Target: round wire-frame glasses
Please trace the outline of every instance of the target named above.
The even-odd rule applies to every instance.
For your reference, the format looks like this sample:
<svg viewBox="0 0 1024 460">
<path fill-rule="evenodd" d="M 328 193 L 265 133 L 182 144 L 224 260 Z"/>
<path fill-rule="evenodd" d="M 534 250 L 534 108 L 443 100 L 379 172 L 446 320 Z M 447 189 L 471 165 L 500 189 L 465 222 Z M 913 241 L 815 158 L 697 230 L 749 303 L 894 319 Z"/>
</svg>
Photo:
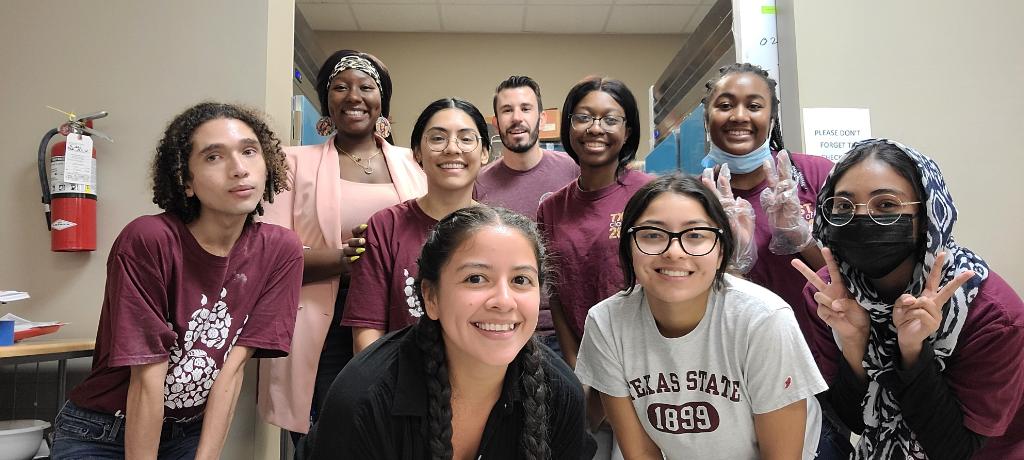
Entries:
<svg viewBox="0 0 1024 460">
<path fill-rule="evenodd" d="M 570 123 L 573 128 L 578 131 L 582 131 L 591 127 L 596 123 L 599 123 L 601 128 L 608 132 L 617 132 L 625 123 L 625 117 L 622 116 L 608 115 L 601 117 L 597 117 L 587 114 L 574 113 L 570 115 Z"/>
<path fill-rule="evenodd" d="M 894 195 L 890 194 L 881 194 L 873 197 L 866 203 L 855 203 L 848 198 L 841 196 L 835 196 L 825 199 L 820 206 L 823 218 L 830 224 L 834 226 L 843 226 L 852 221 L 858 207 L 865 207 L 868 215 L 874 222 L 880 225 L 894 225 L 904 214 L 903 209 L 907 206 L 923 203 L 920 201 L 904 202 Z"/>
<path fill-rule="evenodd" d="M 480 144 L 481 137 L 474 131 L 468 129 L 457 132 L 454 136 L 450 136 L 446 133 L 440 132 L 432 132 L 425 135 L 427 146 L 431 151 L 438 152 L 443 152 L 454 138 L 457 147 L 464 153 L 469 153 L 476 149 Z"/>
</svg>

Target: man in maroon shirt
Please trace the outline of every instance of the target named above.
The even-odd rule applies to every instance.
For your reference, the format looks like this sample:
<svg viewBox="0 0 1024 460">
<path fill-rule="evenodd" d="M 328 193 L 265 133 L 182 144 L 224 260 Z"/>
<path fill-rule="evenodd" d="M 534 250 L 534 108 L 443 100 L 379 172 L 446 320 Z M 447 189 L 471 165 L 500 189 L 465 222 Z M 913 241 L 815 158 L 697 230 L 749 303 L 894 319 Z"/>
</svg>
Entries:
<svg viewBox="0 0 1024 460">
<path fill-rule="evenodd" d="M 499 84 L 494 95 L 493 104 L 495 115 L 495 123 L 503 144 L 508 153 L 482 170 L 476 182 L 475 197 L 480 202 L 509 209 L 531 218 L 535 217 L 541 200 L 579 177 L 580 167 L 565 153 L 541 149 L 538 143 L 540 126 L 545 120 L 539 85 L 528 76 L 512 76 Z"/>
<path fill-rule="evenodd" d="M 219 458 L 242 383 L 244 365 L 250 357 L 286 356 L 290 348 L 302 274 L 302 246 L 295 234 L 281 227 L 252 221 L 255 214 L 263 212 L 260 203 L 286 187 L 287 167 L 276 137 L 258 116 L 244 109 L 219 103 L 201 103 L 185 111 L 168 126 L 153 165 L 154 201 L 165 213 L 137 218 L 123 229 L 110 250 L 104 299 L 98 328 L 92 373 L 70 393 L 70 400 L 57 416 L 51 458 Z"/>
<path fill-rule="evenodd" d="M 578 178 L 580 170 L 575 161 L 565 153 L 541 149 L 538 143 L 541 125 L 545 120 L 539 85 L 529 76 L 511 76 L 497 86 L 493 101 L 496 127 L 507 152 L 497 161 L 484 168 L 477 178 L 474 195 L 477 201 L 493 206 L 505 207 L 530 218 L 535 218 L 540 201 Z M 549 307 L 546 301 L 542 305 L 536 335 L 548 346 L 559 351 Z"/>
</svg>

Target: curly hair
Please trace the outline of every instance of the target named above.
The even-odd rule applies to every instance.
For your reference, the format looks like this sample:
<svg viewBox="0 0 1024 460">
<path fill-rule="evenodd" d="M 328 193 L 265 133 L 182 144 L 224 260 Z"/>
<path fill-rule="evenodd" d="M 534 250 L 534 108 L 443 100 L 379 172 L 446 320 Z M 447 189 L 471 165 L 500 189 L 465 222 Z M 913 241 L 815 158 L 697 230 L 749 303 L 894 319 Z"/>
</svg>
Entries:
<svg viewBox="0 0 1024 460">
<path fill-rule="evenodd" d="M 151 169 L 153 184 L 153 203 L 162 209 L 180 218 L 183 222 L 188 223 L 199 217 L 201 207 L 198 197 L 185 195 L 186 182 L 192 179 L 188 165 L 193 146 L 193 135 L 202 124 L 215 119 L 234 119 L 243 122 L 253 130 L 261 146 L 267 171 L 266 185 L 263 200 L 271 203 L 275 194 L 289 189 L 285 156 L 277 137 L 259 115 L 253 110 L 236 105 L 213 102 L 202 102 L 189 108 L 177 116 L 170 122 L 158 144 Z M 251 223 L 256 214 L 263 215 L 262 201 L 247 217 L 246 223 Z"/>
<path fill-rule="evenodd" d="M 456 249 L 476 231 L 489 226 L 502 225 L 518 230 L 532 243 L 537 260 L 541 292 L 544 292 L 547 266 L 544 246 L 536 225 L 529 219 L 506 209 L 475 206 L 453 212 L 440 221 L 430 233 L 418 260 L 418 275 L 415 284 L 415 293 L 423 304 L 422 284 L 424 280 L 437 286 L 442 268 Z M 429 398 L 428 417 L 429 448 L 432 459 L 452 459 L 452 430 L 451 387 L 441 322 L 424 315 L 413 328 L 417 344 L 425 358 L 423 362 Z M 532 336 L 514 359 L 520 371 L 519 381 L 524 399 L 524 422 L 521 428 L 520 447 L 522 458 L 533 460 L 550 459 L 548 418 L 549 414 L 547 401 L 549 393 L 544 363 L 545 357 L 540 344 Z"/>
</svg>

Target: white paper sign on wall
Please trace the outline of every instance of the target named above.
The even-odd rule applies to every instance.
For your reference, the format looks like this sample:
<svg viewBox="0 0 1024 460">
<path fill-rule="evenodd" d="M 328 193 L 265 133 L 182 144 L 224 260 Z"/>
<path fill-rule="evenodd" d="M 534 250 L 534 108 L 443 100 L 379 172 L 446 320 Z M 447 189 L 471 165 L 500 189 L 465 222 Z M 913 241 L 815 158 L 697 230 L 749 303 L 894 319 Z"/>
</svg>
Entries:
<svg viewBox="0 0 1024 460">
<path fill-rule="evenodd" d="M 826 157 L 836 163 L 852 146 L 857 141 L 871 138 L 871 130 L 869 109 L 863 108 L 803 108 L 803 126 L 805 153 Z"/>
</svg>

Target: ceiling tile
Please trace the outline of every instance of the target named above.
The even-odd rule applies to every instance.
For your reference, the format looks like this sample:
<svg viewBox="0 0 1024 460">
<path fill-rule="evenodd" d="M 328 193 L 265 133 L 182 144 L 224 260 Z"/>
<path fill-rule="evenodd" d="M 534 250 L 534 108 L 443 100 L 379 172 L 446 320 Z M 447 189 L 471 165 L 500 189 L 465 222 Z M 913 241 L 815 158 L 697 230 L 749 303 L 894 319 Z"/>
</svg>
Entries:
<svg viewBox="0 0 1024 460">
<path fill-rule="evenodd" d="M 549 5 L 541 6 L 531 6 L 527 8 L 525 25 L 524 30 L 528 32 L 561 33 L 600 33 L 604 28 L 611 6 L 588 6 Z"/>
<path fill-rule="evenodd" d="M 351 4 L 360 31 L 417 32 L 437 32 L 441 31 L 437 4 L 418 5 L 378 4 Z"/>
<path fill-rule="evenodd" d="M 604 32 L 629 34 L 633 33 L 656 34 L 677 34 L 682 32 L 696 10 L 696 6 L 682 5 L 675 6 L 659 5 L 630 5 L 628 6 L 614 6 L 611 11 L 607 26 Z"/>
<path fill-rule="evenodd" d="M 688 34 L 693 33 L 711 9 L 712 5 L 703 5 L 698 7 L 689 22 L 684 28 L 683 32 Z"/>
<path fill-rule="evenodd" d="M 526 7 L 521 5 L 470 5 L 463 4 L 455 5 L 441 4 L 442 30 L 446 32 L 510 33 L 522 32 L 524 11 Z"/>
<path fill-rule="evenodd" d="M 560 6 L 569 5 L 610 5 L 615 3 L 615 0 L 527 0 L 529 4 L 534 5 Z"/>
<path fill-rule="evenodd" d="M 698 5 L 702 3 L 702 0 L 615 0 L 615 4 L 620 5 Z"/>
<path fill-rule="evenodd" d="M 465 5 L 470 4 L 479 4 L 502 5 L 512 5 L 525 4 L 527 0 L 437 0 L 437 3 L 444 4 L 461 4 Z"/>
<path fill-rule="evenodd" d="M 353 31 L 358 29 L 349 6 L 344 4 L 299 4 L 298 7 L 304 17 L 313 30 L 336 31 Z"/>
<path fill-rule="evenodd" d="M 437 4 L 436 0 L 348 0 L 348 3 L 357 4 L 363 4 L 381 6 L 386 6 L 396 4 Z"/>
</svg>

